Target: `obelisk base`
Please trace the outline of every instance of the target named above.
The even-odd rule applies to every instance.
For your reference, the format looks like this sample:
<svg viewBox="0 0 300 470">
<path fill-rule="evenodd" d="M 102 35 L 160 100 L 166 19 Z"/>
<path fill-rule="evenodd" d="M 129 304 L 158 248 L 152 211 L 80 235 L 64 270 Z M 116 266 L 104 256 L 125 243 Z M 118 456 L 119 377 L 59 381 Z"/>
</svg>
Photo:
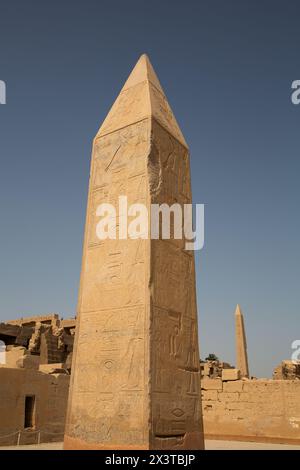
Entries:
<svg viewBox="0 0 300 470">
<path fill-rule="evenodd" d="M 186 433 L 183 438 L 177 437 L 179 438 L 173 437 L 155 438 L 151 446 L 150 444 L 142 446 L 129 445 L 101 443 L 92 443 L 65 435 L 64 442 L 64 450 L 204 450 L 204 437 L 202 433 L 198 432 L 193 432 L 189 433 Z"/>
</svg>

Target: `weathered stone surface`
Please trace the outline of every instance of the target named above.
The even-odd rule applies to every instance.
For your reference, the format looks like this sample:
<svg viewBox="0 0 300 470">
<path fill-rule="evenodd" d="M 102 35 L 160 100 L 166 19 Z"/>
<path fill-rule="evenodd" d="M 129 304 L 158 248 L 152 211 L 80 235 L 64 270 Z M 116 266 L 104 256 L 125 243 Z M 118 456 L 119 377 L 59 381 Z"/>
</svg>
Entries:
<svg viewBox="0 0 300 470">
<path fill-rule="evenodd" d="M 22 346 L 8 346 L 6 352 L 6 362 L 5 364 L 1 364 L 1 367 L 7 367 L 11 368 L 18 367 L 17 364 L 18 360 L 23 357 L 26 352 L 26 348 Z"/>
<path fill-rule="evenodd" d="M 14 337 L 16 338 L 18 335 L 20 331 L 20 326 L 16 325 L 9 324 L 5 323 L 0 323 L 0 335 L 2 335 Z"/>
<path fill-rule="evenodd" d="M 59 336 L 55 335 L 52 328 L 51 328 L 41 334 L 40 345 L 40 364 L 48 364 L 62 362 L 63 358 L 63 350 L 59 346 Z M 63 330 L 62 333 L 63 336 Z"/>
<path fill-rule="evenodd" d="M 60 320 L 57 314 L 32 317 L 27 317 L 0 324 L 0 340 L 4 341 L 6 352 L 6 364 L 0 364 L 0 367 L 4 367 L 29 368 L 38 369 L 40 363 L 44 364 L 51 363 L 64 362 L 69 370 L 71 366 L 71 360 L 74 340 L 74 336 L 76 321 L 75 319 Z"/>
<path fill-rule="evenodd" d="M 7 324 L 23 326 L 31 327 L 35 327 L 36 323 L 40 323 L 44 325 L 55 325 L 59 319 L 59 315 L 54 313 L 53 314 L 43 315 L 28 317 L 22 317 L 14 320 L 10 320 L 6 322 Z"/>
<path fill-rule="evenodd" d="M 242 392 L 243 388 L 243 381 L 237 381 L 239 380 L 235 381 L 224 382 L 223 387 L 224 392 Z"/>
<path fill-rule="evenodd" d="M 239 369 L 223 369 L 222 372 L 222 380 L 225 381 L 232 381 L 239 380 L 240 378 L 240 373 Z"/>
<path fill-rule="evenodd" d="M 69 358 L 72 354 L 73 340 L 74 336 L 70 334 L 75 327 L 75 319 L 65 320 L 63 327 L 57 315 L 44 316 L 23 318 L 0 324 L 0 339 L 5 342 L 5 362 L 0 364 L 0 445 L 30 444 L 62 440 L 65 424 L 65 417 L 67 406 L 67 396 L 70 377 L 66 365 L 58 364 L 40 366 L 41 343 L 41 338 L 46 332 L 54 340 L 54 349 L 48 351 L 48 356 L 43 360 L 51 360 L 57 353 L 61 354 L 67 366 Z M 28 397 L 33 400 L 33 406 L 26 406 Z M 25 417 L 30 414 L 32 418 L 30 426 Z"/>
<path fill-rule="evenodd" d="M 214 379 L 204 378 L 201 382 L 201 388 L 205 390 L 222 390 L 223 385 L 222 384 L 222 380 L 219 378 Z"/>
<path fill-rule="evenodd" d="M 61 441 L 63 435 L 65 423 L 66 407 L 70 375 L 55 375 L 46 374 L 33 370 L 2 367 L 0 371 L 0 446 L 17 444 L 19 435 L 20 444 L 36 444 L 39 438 L 41 442 Z M 25 416 L 26 412 L 25 399 L 26 396 L 34 397 L 35 401 L 34 407 L 32 411 L 32 426 L 29 428 L 25 428 Z"/>
<path fill-rule="evenodd" d="M 239 380 L 232 382 L 223 382 L 223 391 L 218 391 L 218 398 L 214 400 L 212 395 L 203 401 L 204 430 L 206 438 L 216 438 L 228 440 L 247 440 L 272 442 L 300 443 L 300 380 Z M 203 388 L 202 382 L 202 393 L 207 393 Z"/>
<path fill-rule="evenodd" d="M 237 305 L 235 313 L 236 340 L 236 366 L 240 371 L 241 377 L 249 377 L 248 359 L 247 352 L 247 347 L 246 338 L 243 315 L 241 309 L 239 305 Z"/>
<path fill-rule="evenodd" d="M 144 54 L 137 63 L 100 128 L 96 138 L 112 133 L 120 129 L 131 125 L 141 121 L 146 120 L 150 117 L 160 124 L 171 135 L 187 149 L 187 144 L 167 100 L 154 70 L 150 62 Z"/>
<path fill-rule="evenodd" d="M 239 397 L 238 393 L 236 392 L 223 392 L 219 394 L 219 400 L 222 401 L 228 402 L 237 401 Z"/>
<path fill-rule="evenodd" d="M 21 357 L 18 360 L 16 364 L 16 367 L 21 368 L 36 370 L 38 370 L 39 366 L 40 360 L 39 356 L 36 355 L 26 354 Z"/>
<path fill-rule="evenodd" d="M 217 400 L 218 398 L 218 394 L 217 390 L 203 390 L 202 393 L 202 400 L 208 401 L 211 400 Z"/>
<path fill-rule="evenodd" d="M 70 330 L 75 329 L 76 325 L 76 320 L 75 318 L 72 318 L 68 319 L 64 319 L 60 321 L 60 326 L 64 328 L 64 329 L 68 329 Z"/>
<path fill-rule="evenodd" d="M 65 373 L 64 364 L 62 363 L 54 363 L 50 364 L 43 364 L 39 365 L 39 371 L 45 373 L 51 374 L 56 373 Z"/>
<path fill-rule="evenodd" d="M 0 339 L 4 341 L 8 345 L 14 344 L 23 346 L 27 345 L 29 339 L 33 333 L 33 329 L 28 327 L 24 327 L 21 325 L 5 323 L 0 323 Z"/>
<path fill-rule="evenodd" d="M 300 380 L 300 361 L 284 360 L 274 369 L 273 375 L 273 379 L 276 380 Z"/>
<path fill-rule="evenodd" d="M 188 148 L 147 56 L 142 56 L 125 85 L 95 138 L 92 159 L 76 333 L 64 448 L 93 449 L 203 449 L 203 441 L 194 264 L 194 254 L 183 249 L 183 240 L 120 239 L 100 241 L 96 235 L 96 208 L 102 201 L 117 205 L 119 195 L 127 195 L 129 205 L 136 202 L 145 204 L 149 209 L 151 203 L 190 203 L 191 197 Z"/>
<path fill-rule="evenodd" d="M 40 350 L 41 338 L 41 334 L 46 330 L 44 329 L 49 327 L 45 327 L 41 322 L 37 322 L 34 327 L 34 331 L 30 339 L 28 349 L 30 353 L 34 353 L 38 354 Z"/>
<path fill-rule="evenodd" d="M 205 378 L 209 378 L 213 379 L 214 378 L 221 377 L 222 375 L 222 369 L 235 368 L 228 363 L 217 360 L 213 361 L 208 360 L 205 362 L 200 362 L 201 377 Z"/>
</svg>

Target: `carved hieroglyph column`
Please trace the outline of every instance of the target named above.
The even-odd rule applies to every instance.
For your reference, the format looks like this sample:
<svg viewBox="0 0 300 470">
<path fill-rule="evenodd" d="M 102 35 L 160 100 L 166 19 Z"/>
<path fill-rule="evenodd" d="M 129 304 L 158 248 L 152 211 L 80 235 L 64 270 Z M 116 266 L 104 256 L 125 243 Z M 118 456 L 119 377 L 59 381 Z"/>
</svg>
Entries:
<svg viewBox="0 0 300 470">
<path fill-rule="evenodd" d="M 240 371 L 241 377 L 249 377 L 248 359 L 247 354 L 247 347 L 246 338 L 243 315 L 239 303 L 236 308 L 235 315 L 236 342 L 236 366 Z"/>
<path fill-rule="evenodd" d="M 95 138 L 93 148 L 78 308 L 78 314 L 64 445 L 65 449 L 203 449 L 203 437 L 195 281 L 194 253 L 184 249 L 185 240 L 171 239 L 115 239 L 99 240 L 96 230 L 99 219 L 97 208 L 104 201 L 118 207 L 118 196 L 127 196 L 129 205 L 142 202 L 149 210 L 152 203 L 191 203 L 191 191 L 188 147 L 167 101 L 157 77 L 146 55 L 142 55 L 134 68 Z M 115 218 L 116 228 L 120 228 L 120 220 L 126 213 L 124 206 Z"/>
</svg>

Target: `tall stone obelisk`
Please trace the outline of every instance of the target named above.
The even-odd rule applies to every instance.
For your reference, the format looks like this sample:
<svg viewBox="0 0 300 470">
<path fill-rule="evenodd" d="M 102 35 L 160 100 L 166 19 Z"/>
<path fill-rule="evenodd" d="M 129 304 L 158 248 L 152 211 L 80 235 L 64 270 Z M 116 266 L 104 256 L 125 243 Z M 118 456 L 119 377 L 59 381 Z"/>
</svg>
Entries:
<svg viewBox="0 0 300 470">
<path fill-rule="evenodd" d="M 248 359 L 247 352 L 247 347 L 245 330 L 243 314 L 239 305 L 239 303 L 236 308 L 235 315 L 236 342 L 236 366 L 240 371 L 241 377 L 249 377 Z"/>
<path fill-rule="evenodd" d="M 119 196 L 128 196 L 128 206 L 134 203 L 144 204 L 149 210 L 152 203 L 191 203 L 191 191 L 188 147 L 172 112 L 156 75 L 146 55 L 142 55 L 137 63 L 95 138 L 93 146 L 78 307 L 78 314 L 64 445 L 64 449 L 203 449 L 203 438 L 195 282 L 194 253 L 185 250 L 185 240 L 140 238 L 134 239 L 119 236 L 115 239 L 100 240 L 97 235 L 98 213 L 97 209 L 103 201 L 117 206 Z M 124 208 L 115 220 L 116 227 L 120 229 L 120 217 L 126 217 Z"/>
</svg>

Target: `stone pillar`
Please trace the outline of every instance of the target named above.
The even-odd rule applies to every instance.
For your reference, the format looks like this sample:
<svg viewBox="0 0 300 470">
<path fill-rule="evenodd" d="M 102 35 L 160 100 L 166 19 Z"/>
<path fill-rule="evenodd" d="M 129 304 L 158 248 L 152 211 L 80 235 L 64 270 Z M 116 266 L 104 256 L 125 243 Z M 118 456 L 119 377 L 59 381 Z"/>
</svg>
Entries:
<svg viewBox="0 0 300 470">
<path fill-rule="evenodd" d="M 146 205 L 149 215 L 151 203 L 191 203 L 189 154 L 187 145 L 147 56 L 143 54 L 134 68 L 96 136 L 93 147 L 77 320 L 64 449 L 203 449 L 203 437 L 195 280 L 194 253 L 184 250 L 185 241 L 174 239 L 126 238 L 119 235 L 121 217 L 126 216 L 127 208 L 122 205 L 113 222 L 117 229 L 117 239 L 99 240 L 96 230 L 100 219 L 97 209 L 104 201 L 118 207 L 119 196 L 128 196 L 128 206 L 137 203 Z"/>
<path fill-rule="evenodd" d="M 247 347 L 243 315 L 241 309 L 239 305 L 237 305 L 235 313 L 235 318 L 236 340 L 236 366 L 240 371 L 241 377 L 249 377 L 248 359 L 247 354 Z"/>
</svg>

